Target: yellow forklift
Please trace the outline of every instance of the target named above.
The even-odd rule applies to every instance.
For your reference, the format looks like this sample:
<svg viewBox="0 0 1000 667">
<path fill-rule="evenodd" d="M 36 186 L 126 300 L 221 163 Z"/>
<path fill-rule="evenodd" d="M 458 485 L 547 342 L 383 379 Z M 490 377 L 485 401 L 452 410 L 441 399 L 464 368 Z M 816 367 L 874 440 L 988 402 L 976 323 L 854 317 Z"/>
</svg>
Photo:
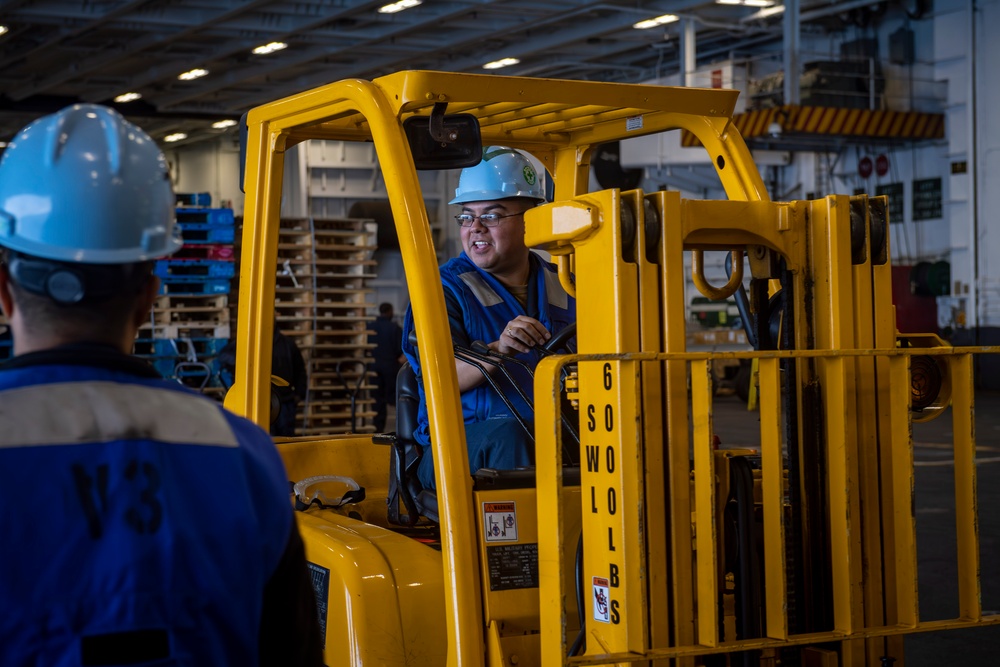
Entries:
<svg viewBox="0 0 1000 667">
<path fill-rule="evenodd" d="M 437 484 L 436 494 L 414 487 L 407 473 L 405 433 L 278 439 L 300 508 L 298 517 L 316 587 L 328 665 L 865 665 L 904 664 L 903 634 L 1000 623 L 981 609 L 973 430 L 973 349 L 951 348 L 933 336 L 897 335 L 891 303 L 888 223 L 885 197 L 832 195 L 815 201 L 771 202 L 748 149 L 731 121 L 737 91 L 410 71 L 370 80 L 343 80 L 256 108 L 246 116 L 245 210 L 237 340 L 237 379 L 225 405 L 264 426 L 269 420 L 271 343 L 285 150 L 310 138 L 373 143 L 395 219 L 421 353 Z M 474 165 L 484 145 L 505 145 L 528 151 L 544 164 L 554 183 L 554 201 L 526 213 L 526 243 L 551 253 L 562 283 L 577 299 L 576 353 L 547 356 L 535 370 L 535 470 L 469 471 L 452 344 L 436 255 L 416 170 Z M 953 405 L 958 555 L 957 618 L 925 621 L 918 616 L 911 424 L 940 414 Z M 686 200 L 676 192 L 588 191 L 589 157 L 600 144 L 672 130 L 691 133 L 709 154 L 728 201 Z M 718 358 L 754 360 L 759 409 L 759 449 L 719 450 L 714 443 L 711 364 Z M 689 278 L 710 300 L 740 299 L 752 351 L 687 351 L 684 282 Z M 715 286 L 703 276 L 704 251 L 732 253 L 730 280 Z M 566 405 L 579 425 L 579 442 L 563 442 Z M 692 253 L 691 276 L 685 276 L 684 252 Z"/>
</svg>

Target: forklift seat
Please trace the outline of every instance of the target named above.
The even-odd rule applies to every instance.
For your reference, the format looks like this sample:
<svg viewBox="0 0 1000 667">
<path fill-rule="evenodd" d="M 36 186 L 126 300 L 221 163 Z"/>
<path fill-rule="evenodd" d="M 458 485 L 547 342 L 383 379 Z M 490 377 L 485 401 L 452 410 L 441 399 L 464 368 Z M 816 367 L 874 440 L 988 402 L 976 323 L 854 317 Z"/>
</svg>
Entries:
<svg viewBox="0 0 1000 667">
<path fill-rule="evenodd" d="M 423 517 L 434 523 L 438 523 L 437 499 L 434 491 L 423 488 L 417 476 L 417 470 L 423 454 L 423 446 L 413 438 L 418 422 L 419 392 L 417 379 L 413 369 L 407 361 L 400 369 L 397 375 L 396 400 L 396 433 L 391 446 L 390 475 L 388 495 L 388 521 L 394 525 L 413 526 Z M 400 501 L 406 509 L 406 514 L 400 514 Z"/>
<path fill-rule="evenodd" d="M 387 498 L 389 523 L 402 526 L 414 526 L 423 518 L 435 524 L 439 523 L 437 498 L 434 491 L 423 487 L 417 475 L 419 464 L 423 454 L 423 446 L 414 439 L 413 435 L 417 427 L 419 402 L 419 392 L 416 374 L 407 361 L 400 369 L 397 375 L 396 400 L 396 431 L 391 441 L 390 478 Z M 535 469 L 502 470 L 482 469 L 473 473 L 474 489 L 499 489 L 535 487 Z M 578 445 L 564 447 L 563 465 L 563 486 L 579 486 Z M 574 432 L 571 440 L 570 435 L 563 435 L 568 444 L 577 438 Z M 405 509 L 405 514 L 400 512 L 400 502 Z"/>
</svg>

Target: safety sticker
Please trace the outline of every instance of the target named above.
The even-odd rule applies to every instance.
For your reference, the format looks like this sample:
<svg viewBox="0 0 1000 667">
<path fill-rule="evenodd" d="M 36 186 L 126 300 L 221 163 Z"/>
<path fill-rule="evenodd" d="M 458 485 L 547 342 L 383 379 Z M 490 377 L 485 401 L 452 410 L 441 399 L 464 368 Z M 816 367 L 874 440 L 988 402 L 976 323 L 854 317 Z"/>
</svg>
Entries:
<svg viewBox="0 0 1000 667">
<path fill-rule="evenodd" d="M 486 542 L 517 541 L 517 528 L 516 507 L 513 501 L 506 502 L 483 502 L 484 533 Z"/>
<path fill-rule="evenodd" d="M 644 125 L 644 121 L 643 116 L 639 115 L 640 116 L 631 116 L 626 118 L 626 131 L 630 131 L 629 132 L 638 130 L 643 129 Z"/>
<path fill-rule="evenodd" d="M 594 620 L 605 623 L 610 623 L 609 580 L 605 578 L 597 577 L 593 577 L 593 616 Z"/>
<path fill-rule="evenodd" d="M 319 618 L 320 632 L 320 636 L 323 640 L 323 645 L 325 649 L 326 628 L 328 607 L 329 591 L 329 569 L 323 567 L 311 562 L 307 561 L 307 565 L 311 580 Z"/>
</svg>

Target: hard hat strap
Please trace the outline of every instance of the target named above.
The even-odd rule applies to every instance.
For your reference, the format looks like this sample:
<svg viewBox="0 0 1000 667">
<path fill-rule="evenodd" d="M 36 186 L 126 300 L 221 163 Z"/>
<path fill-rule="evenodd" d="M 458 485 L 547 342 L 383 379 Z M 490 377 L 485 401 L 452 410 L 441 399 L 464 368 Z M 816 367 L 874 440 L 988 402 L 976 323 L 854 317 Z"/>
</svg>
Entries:
<svg viewBox="0 0 1000 667">
<path fill-rule="evenodd" d="M 145 280 L 139 280 L 150 273 L 151 262 L 107 265 L 62 262 L 28 256 L 18 252 L 8 251 L 7 260 L 11 277 L 20 286 L 29 292 L 49 298 L 61 305 L 69 306 L 85 302 L 98 302 L 107 300 L 116 295 L 125 293 L 131 286 L 137 293 Z"/>
</svg>

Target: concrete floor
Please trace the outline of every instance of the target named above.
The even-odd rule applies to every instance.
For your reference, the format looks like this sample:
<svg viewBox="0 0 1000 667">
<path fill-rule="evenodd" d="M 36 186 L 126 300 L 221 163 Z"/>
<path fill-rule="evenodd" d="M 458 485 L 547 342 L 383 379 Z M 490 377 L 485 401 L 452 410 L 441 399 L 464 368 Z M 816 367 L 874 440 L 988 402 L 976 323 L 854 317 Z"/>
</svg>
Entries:
<svg viewBox="0 0 1000 667">
<path fill-rule="evenodd" d="M 951 410 L 931 422 L 913 424 L 915 471 L 915 502 L 917 533 L 919 604 L 921 621 L 955 618 L 958 613 L 954 490 Z M 1000 514 L 996 511 L 1000 501 L 1000 393 L 979 392 L 976 397 L 977 461 L 982 602 L 984 613 L 1000 611 Z M 952 665 L 1000 665 L 1000 625 L 982 628 L 912 635 L 905 640 L 905 664 L 909 667 L 946 667 Z M 717 397 L 714 421 L 715 431 L 726 446 L 753 445 L 760 437 L 757 413 L 749 413 L 735 396 Z"/>
</svg>

